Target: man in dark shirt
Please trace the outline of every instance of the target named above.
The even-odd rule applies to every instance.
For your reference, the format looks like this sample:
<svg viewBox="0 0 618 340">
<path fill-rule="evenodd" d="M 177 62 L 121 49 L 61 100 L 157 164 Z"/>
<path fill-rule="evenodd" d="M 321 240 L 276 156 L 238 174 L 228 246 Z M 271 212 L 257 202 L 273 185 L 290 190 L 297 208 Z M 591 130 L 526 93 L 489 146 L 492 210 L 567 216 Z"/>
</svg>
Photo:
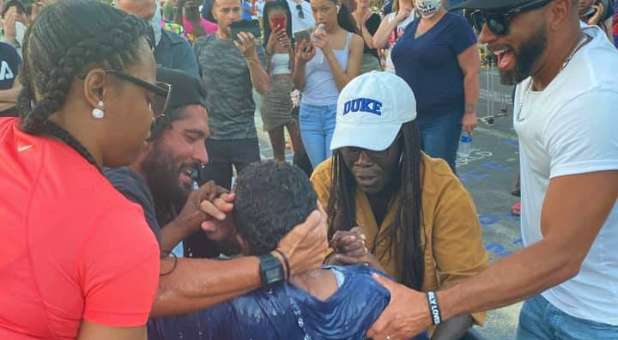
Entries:
<svg viewBox="0 0 618 340">
<path fill-rule="evenodd" d="M 192 76 L 199 77 L 199 68 L 197 62 L 196 56 L 188 42 L 177 34 L 161 29 L 161 12 L 157 1 L 149 0 L 116 0 L 116 7 L 126 12 L 142 18 L 150 23 L 153 29 L 155 36 L 155 48 L 154 53 L 157 64 L 166 68 L 176 69 L 181 70 Z"/>
<path fill-rule="evenodd" d="M 231 218 L 234 196 L 211 183 L 206 183 L 195 190 L 190 171 L 198 164 L 206 163 L 208 158 L 204 143 L 208 133 L 208 116 L 204 105 L 205 91 L 199 79 L 180 71 L 159 68 L 157 72 L 157 79 L 171 85 L 168 107 L 164 114 L 154 122 L 149 140 L 136 160 L 128 167 L 104 170 L 114 186 L 128 198 L 141 206 L 154 233 L 159 235 L 160 246 L 162 250 L 161 271 L 158 293 L 151 316 L 184 314 L 205 308 L 256 288 L 286 279 L 281 275 L 272 278 L 268 282 L 261 280 L 267 268 L 272 268 L 273 263 L 281 270 L 287 262 L 294 272 L 301 272 L 318 267 L 327 248 L 325 218 L 317 211 L 283 238 L 277 249 L 279 253 L 261 257 L 247 256 L 224 262 L 208 259 L 180 258 L 165 256 L 180 240 L 184 240 L 189 234 L 200 235 L 207 233 L 213 239 L 222 240 L 223 231 L 233 228 Z M 219 255 L 218 250 L 210 246 L 204 249 L 206 258 Z M 284 256 L 289 260 L 285 263 Z"/>
<path fill-rule="evenodd" d="M 182 72 L 163 68 L 157 70 L 157 80 L 172 84 L 172 92 L 165 115 L 155 122 L 148 145 L 135 162 L 129 166 L 105 170 L 105 174 L 115 187 L 128 198 L 142 206 L 147 222 L 157 237 L 164 252 L 170 252 L 176 244 L 193 233 L 199 230 L 204 217 L 200 211 L 195 198 L 213 190 L 214 184 L 205 184 L 202 188 L 194 190 L 192 174 L 195 168 L 207 162 L 207 153 L 203 142 L 209 132 L 206 112 L 204 103 L 205 91 L 200 81 L 196 78 Z"/>
<path fill-rule="evenodd" d="M 21 63 L 21 59 L 15 48 L 8 44 L 0 42 L 0 116 L 17 116 L 15 109 L 15 105 L 19 91 L 21 88 L 17 79 L 19 68 Z"/>
</svg>

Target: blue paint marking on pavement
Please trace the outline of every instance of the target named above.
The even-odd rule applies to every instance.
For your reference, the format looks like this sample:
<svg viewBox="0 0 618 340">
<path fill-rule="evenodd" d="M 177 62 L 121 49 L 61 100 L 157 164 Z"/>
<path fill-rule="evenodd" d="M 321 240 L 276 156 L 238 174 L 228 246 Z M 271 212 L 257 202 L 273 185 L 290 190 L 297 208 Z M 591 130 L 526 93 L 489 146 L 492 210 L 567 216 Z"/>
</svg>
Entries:
<svg viewBox="0 0 618 340">
<path fill-rule="evenodd" d="M 500 223 L 498 222 L 507 220 L 505 221 L 519 222 L 519 218 L 518 216 L 514 216 L 510 213 L 507 212 L 503 213 L 494 213 L 480 214 L 479 216 L 479 220 L 481 224 L 485 227 L 490 225 Z"/>
<path fill-rule="evenodd" d="M 479 215 L 479 220 L 482 225 L 485 226 L 497 223 L 500 220 L 499 217 L 494 214 L 485 214 L 480 216 Z"/>
<path fill-rule="evenodd" d="M 502 140 L 503 144 L 510 145 L 508 146 L 518 147 L 518 141 L 514 139 L 506 139 Z"/>
<path fill-rule="evenodd" d="M 502 172 L 511 171 L 511 167 L 508 166 L 502 163 L 494 161 L 485 161 L 481 163 L 481 166 L 488 169 Z"/>
<path fill-rule="evenodd" d="M 487 251 L 491 252 L 491 253 L 500 257 L 505 257 L 510 255 L 511 253 L 510 251 L 506 249 L 503 245 L 496 243 L 490 243 L 486 245 L 486 247 Z"/>
</svg>

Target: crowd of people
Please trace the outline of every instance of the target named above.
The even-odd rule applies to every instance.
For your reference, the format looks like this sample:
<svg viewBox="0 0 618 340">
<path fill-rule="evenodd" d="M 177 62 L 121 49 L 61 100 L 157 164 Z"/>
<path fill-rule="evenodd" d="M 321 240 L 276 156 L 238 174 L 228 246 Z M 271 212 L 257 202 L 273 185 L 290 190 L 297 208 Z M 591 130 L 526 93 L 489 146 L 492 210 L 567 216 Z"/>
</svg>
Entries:
<svg viewBox="0 0 618 340">
<path fill-rule="evenodd" d="M 486 311 L 524 300 L 516 333 L 516 339 L 618 339 L 618 187 L 618 116 L 618 49 L 614 0 L 394 0 L 378 11 L 370 0 L 205 0 L 114 0 L 111 4 L 94 0 L 51 0 L 29 4 L 11 0 L 2 3 L 2 41 L 0 45 L 0 245 L 0 339 L 8 339 L 438 339 L 472 339 L 471 328 L 484 325 Z M 474 200 L 457 176 L 455 163 L 460 136 L 476 129 L 481 61 L 479 43 L 492 53 L 503 84 L 515 86 L 513 120 L 520 146 L 522 250 L 490 265 Z M 255 117 L 258 112 L 274 153 L 271 161 L 261 156 Z"/>
</svg>

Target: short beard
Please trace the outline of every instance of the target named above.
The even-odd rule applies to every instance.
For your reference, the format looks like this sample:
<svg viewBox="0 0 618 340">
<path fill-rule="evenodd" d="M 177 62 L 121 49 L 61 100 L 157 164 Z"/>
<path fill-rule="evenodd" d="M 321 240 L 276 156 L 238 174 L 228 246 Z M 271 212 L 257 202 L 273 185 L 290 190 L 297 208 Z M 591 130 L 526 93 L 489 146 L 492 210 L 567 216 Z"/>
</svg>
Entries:
<svg viewBox="0 0 618 340">
<path fill-rule="evenodd" d="M 179 181 L 180 170 L 178 162 L 165 147 L 158 140 L 153 141 L 152 149 L 148 153 L 142 163 L 143 174 L 152 193 L 155 204 L 156 213 L 159 224 L 163 225 L 169 222 L 177 212 L 177 210 L 183 207 L 190 193 L 190 188 L 184 188 L 180 186 Z"/>
<path fill-rule="evenodd" d="M 502 84 L 507 85 L 514 85 L 519 83 L 529 77 L 532 73 L 534 67 L 541 55 L 545 52 L 547 39 L 545 26 L 542 26 L 529 40 L 521 45 L 515 56 L 516 60 L 516 64 L 514 70 L 500 71 L 500 76 Z"/>
</svg>

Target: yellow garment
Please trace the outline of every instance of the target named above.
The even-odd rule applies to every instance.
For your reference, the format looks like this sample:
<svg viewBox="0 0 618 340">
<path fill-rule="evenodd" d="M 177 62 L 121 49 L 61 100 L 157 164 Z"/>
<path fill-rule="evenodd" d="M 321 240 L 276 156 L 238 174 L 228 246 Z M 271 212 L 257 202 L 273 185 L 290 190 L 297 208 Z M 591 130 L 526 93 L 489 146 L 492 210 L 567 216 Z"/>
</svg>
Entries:
<svg viewBox="0 0 618 340">
<path fill-rule="evenodd" d="M 422 159 L 422 220 L 421 247 L 424 251 L 424 272 L 423 291 L 438 290 L 452 286 L 458 281 L 478 274 L 488 266 L 488 255 L 483 245 L 480 225 L 474 204 L 469 194 L 458 179 L 452 172 L 446 162 L 423 154 Z M 356 221 L 365 235 L 368 248 L 372 245 L 379 232 L 385 232 L 387 226 L 394 223 L 400 201 L 399 197 L 389 204 L 382 226 L 378 227 L 366 194 L 357 189 L 356 194 Z M 318 166 L 310 178 L 321 205 L 327 209 L 332 178 L 332 158 L 325 161 Z M 389 252 L 382 258 L 378 259 L 388 274 L 400 279 L 394 256 Z M 483 324 L 485 313 L 476 313 L 472 315 L 477 324 Z M 382 254 L 389 242 L 382 242 L 376 246 L 376 254 Z"/>
</svg>

